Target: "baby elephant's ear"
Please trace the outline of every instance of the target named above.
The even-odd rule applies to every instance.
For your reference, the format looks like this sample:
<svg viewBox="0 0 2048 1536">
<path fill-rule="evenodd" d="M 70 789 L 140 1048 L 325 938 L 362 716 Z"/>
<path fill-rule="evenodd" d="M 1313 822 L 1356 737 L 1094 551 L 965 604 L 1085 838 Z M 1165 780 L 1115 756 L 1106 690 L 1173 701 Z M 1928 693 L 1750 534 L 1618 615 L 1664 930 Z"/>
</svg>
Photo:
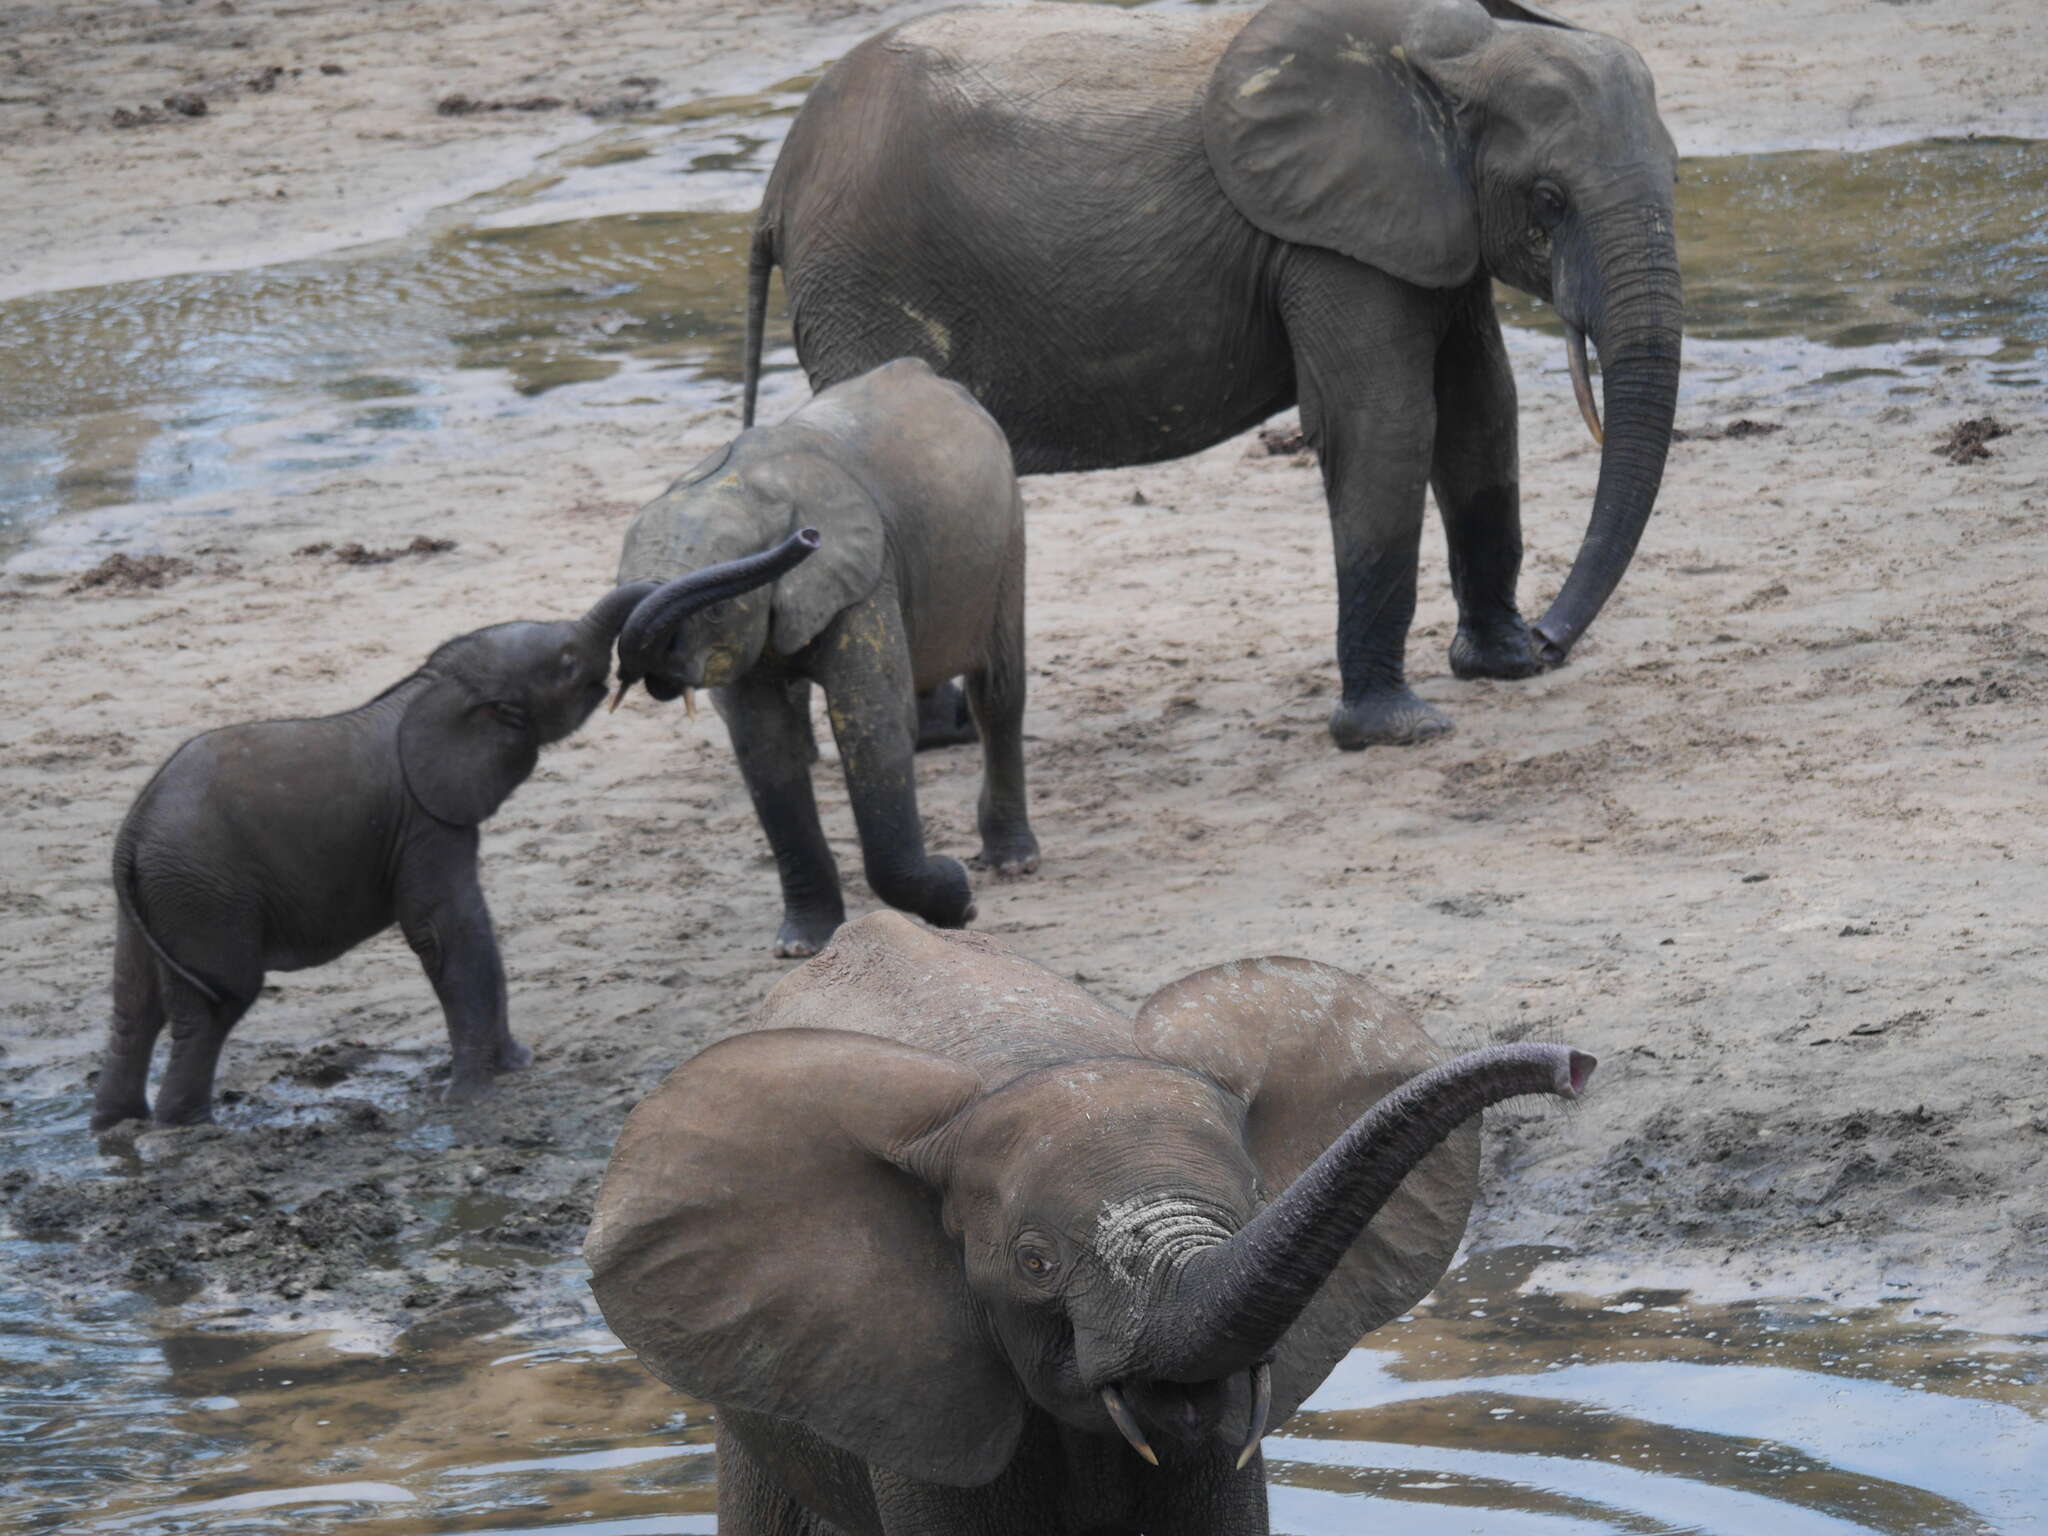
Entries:
<svg viewBox="0 0 2048 1536">
<path fill-rule="evenodd" d="M 529 723 L 478 695 L 452 677 L 437 677 L 408 707 L 398 727 L 398 750 L 405 783 L 416 802 L 436 819 L 459 827 L 476 826 L 489 818 L 534 769 L 539 754 Z"/>
<path fill-rule="evenodd" d="M 844 468 L 817 452 L 792 452 L 761 461 L 749 470 L 749 487 L 775 504 L 790 506 L 795 526 L 808 525 L 817 528 L 823 539 L 819 551 L 778 581 L 774 589 L 771 641 L 776 652 L 787 657 L 806 648 L 838 613 L 870 596 L 881 582 L 886 553 L 881 513 L 869 491 Z"/>
<path fill-rule="evenodd" d="M 611 1329 L 665 1382 L 705 1401 L 795 1421 L 864 1460 L 917 1480 L 969 1487 L 990 1481 L 1010 1462 L 1021 1432 L 1025 1404 L 1010 1368 L 984 1335 L 958 1246 L 943 1230 L 937 1192 L 902 1167 L 917 1142 L 967 1108 L 983 1091 L 972 1069 L 910 1046 L 841 1030 L 763 1030 L 714 1044 L 670 1075 L 628 1118 L 602 1185 L 585 1249 L 597 1301 Z"/>
<path fill-rule="evenodd" d="M 1268 1198 L 1285 1189 L 1366 1110 L 1408 1079 L 1448 1057 L 1422 1031 L 1412 1011 L 1354 973 L 1296 958 L 1268 957 L 1213 967 L 1168 984 L 1146 1001 L 1136 1018 L 1136 1038 L 1145 1054 L 1201 1073 L 1247 1101 L 1246 1136 Z M 1477 1117 L 1461 1126 L 1411 1170 L 1284 1338 L 1274 1362 L 1272 1422 L 1276 1425 L 1315 1389 L 1362 1335 L 1408 1310 L 1435 1285 L 1457 1251 L 1476 1190 L 1479 1142 Z"/>
</svg>

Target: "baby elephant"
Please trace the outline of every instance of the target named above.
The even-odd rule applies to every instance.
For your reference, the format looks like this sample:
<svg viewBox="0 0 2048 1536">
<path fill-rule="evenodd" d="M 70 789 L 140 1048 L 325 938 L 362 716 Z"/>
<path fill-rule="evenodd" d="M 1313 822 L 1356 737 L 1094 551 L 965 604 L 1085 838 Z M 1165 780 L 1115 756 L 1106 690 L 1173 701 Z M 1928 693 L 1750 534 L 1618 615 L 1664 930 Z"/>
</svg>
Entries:
<svg viewBox="0 0 2048 1536">
<path fill-rule="evenodd" d="M 633 606 L 653 590 L 653 583 L 615 589 L 578 621 L 502 623 L 444 642 L 420 669 L 358 708 L 335 716 L 229 725 L 186 741 L 144 788 L 119 829 L 112 866 L 118 903 L 112 1027 L 94 1099 L 93 1129 L 150 1116 L 145 1091 L 154 1042 L 168 1018 L 172 1058 L 155 1103 L 157 1123 L 180 1124 L 210 1120 L 214 1072 L 224 1039 L 257 997 L 266 972 L 323 965 L 397 921 L 433 985 L 444 1012 L 454 1056 L 449 1098 L 466 1101 L 489 1090 L 492 1073 L 522 1067 L 531 1056 L 508 1032 L 503 968 L 477 871 L 478 828 L 534 770 L 540 748 L 573 734 L 605 696 L 614 639 Z M 809 529 L 769 554 L 701 571 L 668 600 L 685 611 L 730 598 L 789 570 L 816 546 Z"/>
<path fill-rule="evenodd" d="M 984 753 L 979 865 L 1008 876 L 1035 870 L 1040 853 L 1028 822 L 1022 754 L 1024 538 L 1021 503 L 1006 438 L 970 395 L 917 360 L 898 360 L 823 391 L 782 423 L 750 429 L 641 510 L 625 536 L 619 579 L 671 581 L 632 614 L 619 640 L 621 694 L 639 679 L 661 700 L 698 686 L 711 686 L 780 872 L 785 912 L 773 950 L 783 957 L 811 956 L 845 919 L 836 867 L 820 825 L 811 782 L 810 682 L 822 686 L 842 760 L 870 887 L 885 901 L 943 927 L 959 927 L 974 916 L 968 875 L 958 861 L 926 853 L 913 782 L 917 694 L 962 674 Z M 690 572 L 767 546 L 801 522 L 823 532 L 824 550 L 773 586 L 686 617 L 681 610 Z"/>
</svg>

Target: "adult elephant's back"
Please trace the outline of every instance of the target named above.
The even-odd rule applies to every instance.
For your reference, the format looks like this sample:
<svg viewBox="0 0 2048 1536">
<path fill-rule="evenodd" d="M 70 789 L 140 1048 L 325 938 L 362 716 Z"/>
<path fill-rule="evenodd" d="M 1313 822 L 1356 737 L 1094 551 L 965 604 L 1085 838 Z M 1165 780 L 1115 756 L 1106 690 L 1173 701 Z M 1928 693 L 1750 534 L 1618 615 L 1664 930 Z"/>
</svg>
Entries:
<svg viewBox="0 0 2048 1536">
<path fill-rule="evenodd" d="M 768 281 L 773 265 L 783 266 L 800 362 L 820 389 L 903 355 L 919 356 L 972 391 L 1005 429 L 1023 473 L 1148 463 L 1200 450 L 1294 402 L 1293 362 L 1269 304 L 1268 266 L 1285 255 L 1222 196 L 1204 149 L 1199 108 L 1216 61 L 1246 16 L 1138 17 L 1110 7 L 1044 4 L 937 12 L 876 35 L 848 54 L 818 82 L 793 126 L 764 196 L 750 271 L 746 414 L 752 420 Z"/>
</svg>

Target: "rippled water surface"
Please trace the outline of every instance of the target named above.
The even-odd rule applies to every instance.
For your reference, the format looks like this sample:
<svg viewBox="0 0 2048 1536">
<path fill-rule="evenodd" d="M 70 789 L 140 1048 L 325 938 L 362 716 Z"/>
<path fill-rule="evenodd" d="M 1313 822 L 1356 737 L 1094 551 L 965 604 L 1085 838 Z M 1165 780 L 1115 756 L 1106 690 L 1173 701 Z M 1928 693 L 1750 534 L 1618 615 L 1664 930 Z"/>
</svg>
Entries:
<svg viewBox="0 0 2048 1536">
<path fill-rule="evenodd" d="M 1695 1307 L 1679 1292 L 1647 1290 L 1598 1299 L 1516 1291 L 1537 1254 L 1505 1252 L 1471 1263 L 1414 1316 L 1377 1333 L 1268 1444 L 1274 1531 L 1319 1536 L 1381 1531 L 1406 1535 L 1983 1536 L 2048 1528 L 2048 1339 L 1959 1333 L 1919 1298 L 1848 1314 L 1815 1300 Z M 16 1296 L 0 1309 L 0 1527 L 20 1531 L 270 1533 L 564 1532 L 579 1536 L 641 1536 L 714 1530 L 715 1470 L 707 1411 L 657 1385 L 602 1331 L 424 1340 L 374 1354 L 338 1355 L 324 1339 L 233 1335 L 231 1318 L 157 1333 L 140 1299 L 52 1323 L 52 1309 Z"/>
</svg>

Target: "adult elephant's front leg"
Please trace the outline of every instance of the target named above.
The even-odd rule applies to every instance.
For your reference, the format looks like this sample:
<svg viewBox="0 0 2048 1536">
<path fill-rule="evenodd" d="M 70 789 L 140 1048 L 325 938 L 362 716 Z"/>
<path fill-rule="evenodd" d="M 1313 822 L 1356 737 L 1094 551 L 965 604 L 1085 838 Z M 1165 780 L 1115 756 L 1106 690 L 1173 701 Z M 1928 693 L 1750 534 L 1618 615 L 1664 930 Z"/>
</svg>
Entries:
<svg viewBox="0 0 2048 1536">
<path fill-rule="evenodd" d="M 1294 350 L 1304 432 L 1318 451 L 1332 525 L 1338 589 L 1338 655 L 1343 694 L 1329 721 L 1331 736 L 1344 750 L 1428 740 L 1452 729 L 1448 715 L 1414 695 L 1405 678 L 1404 649 L 1414 613 L 1420 538 L 1436 428 L 1434 364 L 1439 332 L 1438 297 L 1331 253 L 1297 249 L 1282 280 L 1281 309 Z"/>
<path fill-rule="evenodd" d="M 958 860 L 926 853 L 915 791 L 915 703 L 908 644 L 893 592 L 885 585 L 882 591 L 842 613 L 814 646 L 815 677 L 826 693 L 829 718 L 839 747 L 869 884 L 880 899 L 942 927 L 961 927 L 974 916 L 969 878 Z"/>
</svg>

